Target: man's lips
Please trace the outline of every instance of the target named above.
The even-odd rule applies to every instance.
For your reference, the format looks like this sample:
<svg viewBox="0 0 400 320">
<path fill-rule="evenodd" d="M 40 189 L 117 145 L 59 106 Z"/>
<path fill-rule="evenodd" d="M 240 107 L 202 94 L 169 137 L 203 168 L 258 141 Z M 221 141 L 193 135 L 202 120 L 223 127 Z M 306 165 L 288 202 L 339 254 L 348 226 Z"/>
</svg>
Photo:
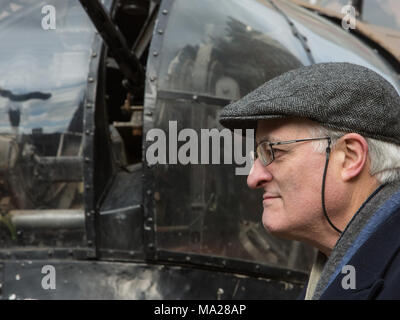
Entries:
<svg viewBox="0 0 400 320">
<path fill-rule="evenodd" d="M 279 198 L 279 196 L 274 194 L 263 194 L 263 200 L 273 199 L 275 198 Z"/>
<path fill-rule="evenodd" d="M 263 200 L 262 202 L 264 207 L 268 205 L 275 199 L 281 198 L 278 195 L 270 194 L 267 193 L 263 195 Z"/>
</svg>

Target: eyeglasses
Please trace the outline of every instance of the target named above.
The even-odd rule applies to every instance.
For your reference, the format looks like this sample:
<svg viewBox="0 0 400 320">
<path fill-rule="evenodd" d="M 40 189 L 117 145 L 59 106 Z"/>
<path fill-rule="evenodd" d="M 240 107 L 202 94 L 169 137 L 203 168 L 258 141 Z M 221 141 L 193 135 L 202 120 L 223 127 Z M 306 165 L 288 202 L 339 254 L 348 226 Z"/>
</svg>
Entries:
<svg viewBox="0 0 400 320">
<path fill-rule="evenodd" d="M 260 158 L 261 161 L 264 166 L 268 166 L 270 164 L 274 161 L 275 157 L 273 146 L 290 144 L 300 142 L 319 140 L 326 139 L 328 140 L 328 144 L 327 151 L 327 153 L 330 146 L 331 140 L 331 138 L 329 137 L 323 137 L 319 138 L 310 138 L 294 140 L 275 142 L 270 142 L 265 140 L 260 142 L 257 146 L 256 151 L 255 158 Z"/>
</svg>

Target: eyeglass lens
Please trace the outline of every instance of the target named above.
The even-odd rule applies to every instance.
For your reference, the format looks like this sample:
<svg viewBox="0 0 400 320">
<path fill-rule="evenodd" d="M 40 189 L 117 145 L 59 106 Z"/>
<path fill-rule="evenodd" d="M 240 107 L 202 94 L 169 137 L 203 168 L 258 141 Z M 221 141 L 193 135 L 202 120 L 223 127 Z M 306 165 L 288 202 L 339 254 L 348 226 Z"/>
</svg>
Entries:
<svg viewBox="0 0 400 320">
<path fill-rule="evenodd" d="M 257 148 L 257 152 L 264 166 L 265 166 L 272 162 L 273 158 L 273 156 L 271 148 L 269 144 L 267 143 L 261 143 Z"/>
</svg>

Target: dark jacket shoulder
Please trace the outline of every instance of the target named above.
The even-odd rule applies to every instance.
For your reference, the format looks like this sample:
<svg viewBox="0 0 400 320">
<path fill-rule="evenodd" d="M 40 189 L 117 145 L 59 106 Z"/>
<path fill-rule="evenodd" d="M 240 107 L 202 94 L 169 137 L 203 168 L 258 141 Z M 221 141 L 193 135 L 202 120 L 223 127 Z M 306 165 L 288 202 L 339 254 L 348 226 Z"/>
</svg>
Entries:
<svg viewBox="0 0 400 320">
<path fill-rule="evenodd" d="M 349 299 L 353 300 L 364 299 L 400 299 L 400 257 L 399 253 L 400 243 L 400 238 L 399 234 L 400 226 L 400 210 L 397 210 L 381 224 L 378 228 L 357 251 L 333 281 L 327 288 L 321 296 L 321 300 L 328 299 Z"/>
</svg>

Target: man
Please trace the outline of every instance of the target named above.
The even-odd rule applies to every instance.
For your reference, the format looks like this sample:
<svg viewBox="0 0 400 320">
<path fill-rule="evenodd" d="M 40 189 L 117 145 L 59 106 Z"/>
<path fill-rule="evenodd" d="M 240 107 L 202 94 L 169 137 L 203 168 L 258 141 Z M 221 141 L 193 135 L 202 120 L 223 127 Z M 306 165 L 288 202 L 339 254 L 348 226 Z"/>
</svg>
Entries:
<svg viewBox="0 0 400 320">
<path fill-rule="evenodd" d="M 250 188 L 263 190 L 263 224 L 270 233 L 280 237 L 302 241 L 318 248 L 318 254 L 302 297 L 308 299 L 396 299 L 400 297 L 400 181 L 400 97 L 392 85 L 375 72 L 364 67 L 347 63 L 323 63 L 297 69 L 275 78 L 222 110 L 220 122 L 228 128 L 256 128 L 257 157 L 247 179 Z"/>
</svg>

